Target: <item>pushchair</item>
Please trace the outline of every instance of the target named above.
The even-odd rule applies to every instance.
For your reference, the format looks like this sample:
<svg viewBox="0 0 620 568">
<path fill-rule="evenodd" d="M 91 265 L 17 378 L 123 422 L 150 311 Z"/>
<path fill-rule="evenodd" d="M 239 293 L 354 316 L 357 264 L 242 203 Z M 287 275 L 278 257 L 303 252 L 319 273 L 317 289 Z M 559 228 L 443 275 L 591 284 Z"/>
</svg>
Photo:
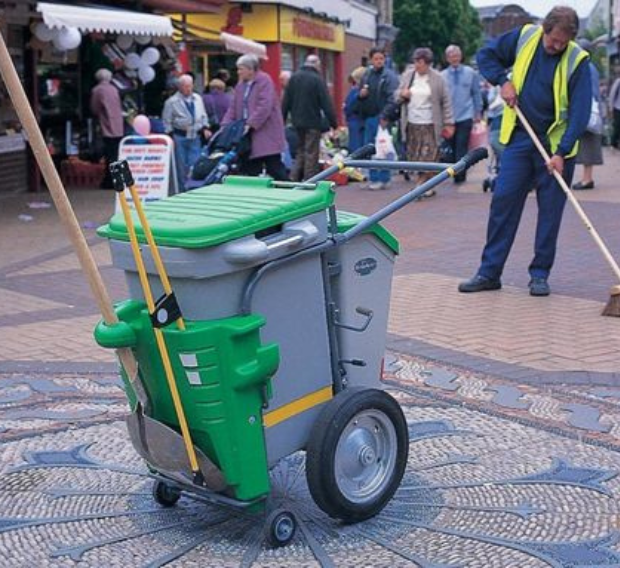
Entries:
<svg viewBox="0 0 620 568">
<path fill-rule="evenodd" d="M 221 182 L 224 176 L 235 172 L 239 158 L 251 150 L 249 137 L 245 131 L 245 120 L 236 120 L 221 128 L 213 137 L 191 169 L 185 189 L 189 190 Z"/>
</svg>

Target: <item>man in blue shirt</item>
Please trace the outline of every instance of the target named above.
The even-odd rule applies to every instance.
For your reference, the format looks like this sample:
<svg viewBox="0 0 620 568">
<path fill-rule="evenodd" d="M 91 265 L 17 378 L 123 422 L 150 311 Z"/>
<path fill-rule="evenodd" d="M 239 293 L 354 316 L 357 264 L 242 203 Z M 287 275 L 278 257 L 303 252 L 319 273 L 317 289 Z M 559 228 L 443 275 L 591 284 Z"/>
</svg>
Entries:
<svg viewBox="0 0 620 568">
<path fill-rule="evenodd" d="M 577 34 L 579 22 L 576 12 L 571 7 L 554 7 L 545 18 L 541 27 L 528 25 L 505 34 L 491 41 L 479 51 L 477 58 L 480 72 L 492 85 L 501 85 L 501 96 L 506 102 L 499 140 L 506 144 L 491 204 L 486 241 L 480 266 L 475 276 L 459 285 L 459 292 L 475 292 L 500 289 L 502 272 L 516 234 L 528 193 L 534 187 L 537 191 L 538 215 L 533 259 L 529 267 L 530 280 L 529 289 L 532 296 L 547 296 L 551 292 L 547 280 L 555 258 L 556 247 L 566 196 L 552 174 L 554 170 L 560 173 L 569 186 L 572 180 L 577 142 L 585 130 L 589 119 L 592 96 L 587 54 L 573 41 Z M 517 104 L 552 157 L 546 164 L 528 134 L 516 117 L 514 108 Z M 508 79 L 508 70 L 513 67 L 512 77 Z"/>
<path fill-rule="evenodd" d="M 459 160 L 467 153 L 470 134 L 474 123 L 480 120 L 482 108 L 482 101 L 479 76 L 471 67 L 462 64 L 462 53 L 460 47 L 456 45 L 449 45 L 445 51 L 446 60 L 450 66 L 441 72 L 449 88 L 455 121 L 455 134 L 450 140 L 452 147 L 455 162 Z M 466 182 L 466 172 L 464 171 L 454 177 L 455 184 Z"/>
</svg>

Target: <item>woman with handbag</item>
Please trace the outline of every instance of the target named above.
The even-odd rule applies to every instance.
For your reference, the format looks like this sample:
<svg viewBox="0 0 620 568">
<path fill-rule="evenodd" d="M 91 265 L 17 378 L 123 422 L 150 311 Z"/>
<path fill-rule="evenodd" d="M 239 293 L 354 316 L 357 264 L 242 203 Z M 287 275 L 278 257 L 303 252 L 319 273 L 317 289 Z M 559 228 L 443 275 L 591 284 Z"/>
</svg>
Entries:
<svg viewBox="0 0 620 568">
<path fill-rule="evenodd" d="M 595 65 L 589 60 L 589 67 L 592 84 L 592 111 L 590 120 L 586 131 L 579 141 L 580 145 L 578 153 L 576 157 L 576 164 L 583 164 L 583 172 L 580 181 L 573 184 L 572 188 L 576 190 L 587 190 L 594 189 L 595 185 L 593 178 L 593 169 L 594 165 L 603 165 L 602 145 L 603 133 L 603 127 L 602 118 L 600 112 L 600 78 L 599 73 Z M 590 53 L 591 51 L 591 42 L 584 38 L 578 41 L 579 46 Z"/>
<path fill-rule="evenodd" d="M 428 48 L 417 48 L 412 55 L 412 65 L 402 75 L 399 86 L 395 94 L 395 99 L 401 106 L 400 118 L 401 122 L 401 132 L 405 134 L 408 161 L 425 162 L 433 162 L 438 160 L 438 149 L 442 137 L 449 139 L 454 135 L 454 121 L 449 91 L 442 75 L 431 67 L 433 60 L 433 52 Z M 432 172 L 417 172 L 417 183 L 421 184 L 434 175 Z M 433 189 L 425 194 L 428 198 L 436 193 Z"/>
</svg>

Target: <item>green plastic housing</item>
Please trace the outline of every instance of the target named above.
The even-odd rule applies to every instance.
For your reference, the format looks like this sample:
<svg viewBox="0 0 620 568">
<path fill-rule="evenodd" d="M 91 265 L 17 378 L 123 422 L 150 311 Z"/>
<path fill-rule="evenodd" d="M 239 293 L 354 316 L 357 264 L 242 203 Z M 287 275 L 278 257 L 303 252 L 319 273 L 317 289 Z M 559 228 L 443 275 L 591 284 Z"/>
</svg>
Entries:
<svg viewBox="0 0 620 568">
<path fill-rule="evenodd" d="M 227 483 L 237 499 L 247 501 L 262 497 L 269 493 L 270 487 L 262 418 L 262 406 L 271 395 L 271 378 L 279 366 L 279 347 L 275 344 L 261 345 L 259 332 L 266 320 L 256 314 L 201 322 L 186 321 L 186 330 L 180 331 L 173 325 L 162 329 L 172 366 L 174 376 L 193 441 L 222 471 Z M 179 431 L 179 425 L 151 322 L 144 303 L 128 299 L 115 308 L 122 325 L 108 326 L 101 321 L 95 330 L 95 340 L 104 347 L 128 346 L 126 324 L 131 327 L 135 335 L 135 342 L 131 346 L 137 359 L 141 377 L 151 404 L 151 417 Z M 128 378 L 123 372 L 127 395 L 132 409 L 136 406 L 136 396 Z M 118 333 L 118 345 L 114 345 L 114 333 Z"/>
</svg>

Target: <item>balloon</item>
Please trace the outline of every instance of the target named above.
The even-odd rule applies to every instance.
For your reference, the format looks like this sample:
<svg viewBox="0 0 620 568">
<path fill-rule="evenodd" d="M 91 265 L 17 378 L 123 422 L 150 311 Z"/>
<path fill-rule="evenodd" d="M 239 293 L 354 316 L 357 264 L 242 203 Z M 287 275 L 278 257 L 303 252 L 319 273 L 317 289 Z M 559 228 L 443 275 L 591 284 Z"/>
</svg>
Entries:
<svg viewBox="0 0 620 568">
<path fill-rule="evenodd" d="M 151 126 L 149 118 L 145 115 L 139 114 L 134 119 L 132 125 L 134 130 L 138 135 L 143 136 L 148 136 L 151 130 Z"/>
<path fill-rule="evenodd" d="M 82 37 L 80 32 L 77 28 L 71 27 L 63 27 L 58 34 L 53 40 L 53 43 L 56 48 L 60 50 L 71 50 L 76 48 L 80 45 Z"/>
<path fill-rule="evenodd" d="M 124 50 L 126 50 L 130 48 L 134 42 L 133 38 L 131 35 L 125 34 L 120 34 L 116 39 L 116 43 L 118 47 Z"/>
<path fill-rule="evenodd" d="M 146 45 L 150 43 L 152 39 L 150 35 L 138 35 L 134 36 L 136 43 L 137 43 L 141 45 Z"/>
<path fill-rule="evenodd" d="M 141 60 L 140 56 L 136 53 L 128 53 L 124 60 L 124 66 L 129 69 L 138 69 L 141 65 Z"/>
<path fill-rule="evenodd" d="M 138 75 L 141 82 L 145 84 L 151 82 L 155 77 L 155 72 L 153 68 L 149 66 L 141 66 L 138 71 Z"/>
<path fill-rule="evenodd" d="M 158 49 L 154 47 L 147 47 L 141 55 L 141 60 L 144 65 L 155 65 L 159 61 L 160 57 L 160 53 Z"/>
<path fill-rule="evenodd" d="M 54 39 L 56 35 L 56 30 L 49 28 L 44 22 L 38 22 L 34 27 L 33 32 L 37 39 L 44 42 L 48 42 Z"/>
</svg>

